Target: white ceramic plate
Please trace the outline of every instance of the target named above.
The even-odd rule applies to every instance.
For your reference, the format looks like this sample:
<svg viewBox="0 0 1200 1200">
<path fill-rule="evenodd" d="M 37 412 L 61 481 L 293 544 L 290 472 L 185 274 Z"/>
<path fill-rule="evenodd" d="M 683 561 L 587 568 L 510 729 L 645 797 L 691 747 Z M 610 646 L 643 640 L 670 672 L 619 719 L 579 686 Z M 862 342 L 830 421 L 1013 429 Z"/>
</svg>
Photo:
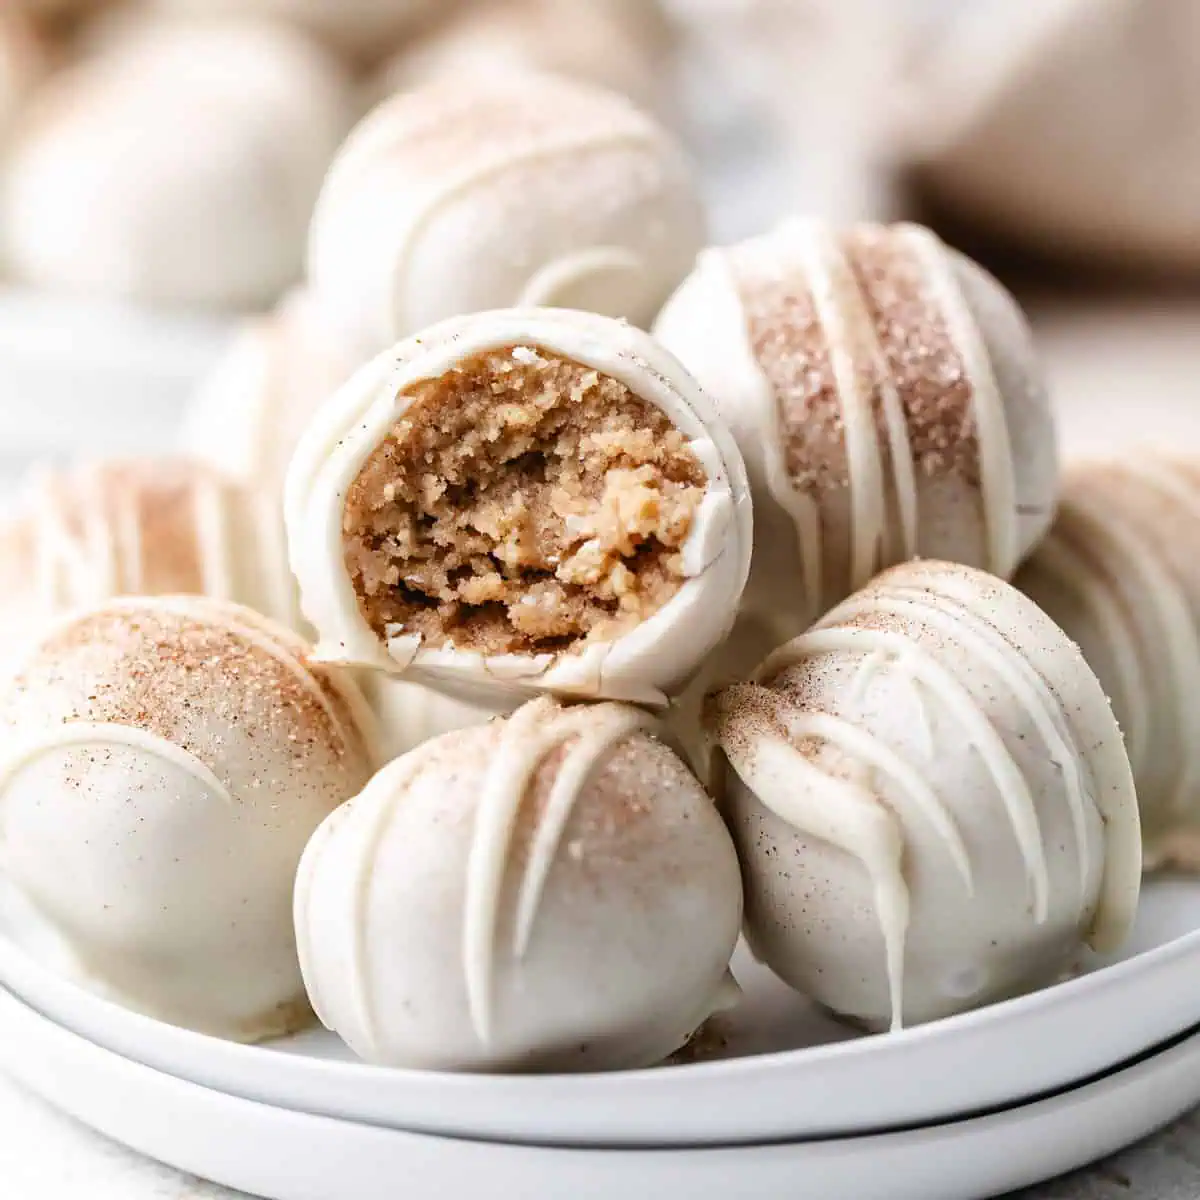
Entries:
<svg viewBox="0 0 1200 1200">
<path fill-rule="evenodd" d="M 852 1197 L 856 1200 L 975 1200 L 1041 1181 L 1106 1155 L 1164 1125 L 1200 1100 L 1200 1033 L 1187 1038 L 1125 1070 L 1047 1100 L 980 1118 L 892 1134 L 816 1142 L 706 1149 L 622 1150 L 542 1148 L 433 1137 L 297 1113 L 225 1095 L 130 1062 L 62 1029 L 0 990 L 0 1064 L 45 1099 L 98 1131 L 162 1162 L 270 1200 L 394 1200 L 399 1195 L 527 1200 L 533 1196 L 596 1200 L 659 1200 L 664 1196 L 686 1196 L 690 1200 L 727 1200 L 731 1197 Z"/>
<path fill-rule="evenodd" d="M 437 1135 L 562 1146 L 708 1146 L 859 1134 L 943 1121 L 1033 1099 L 1104 1073 L 1200 1024 L 1200 881 L 1158 880 L 1147 886 L 1137 931 L 1123 959 L 1041 993 L 902 1033 L 856 1038 L 743 956 L 735 965 L 748 994 L 743 1006 L 727 1020 L 722 1060 L 610 1075 L 519 1077 L 462 1076 L 363 1066 L 334 1036 L 318 1031 L 265 1047 L 243 1047 L 183 1031 L 122 1010 L 54 977 L 0 942 L 0 983 L 46 1017 L 121 1056 L 208 1088 L 294 1111 Z"/>
</svg>

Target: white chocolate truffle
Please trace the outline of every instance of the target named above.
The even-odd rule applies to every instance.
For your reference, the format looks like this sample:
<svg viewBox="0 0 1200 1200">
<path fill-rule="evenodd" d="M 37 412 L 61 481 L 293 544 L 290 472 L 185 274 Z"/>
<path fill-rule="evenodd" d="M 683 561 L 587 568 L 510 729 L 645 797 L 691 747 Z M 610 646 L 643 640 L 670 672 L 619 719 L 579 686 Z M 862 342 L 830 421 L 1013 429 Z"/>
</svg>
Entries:
<svg viewBox="0 0 1200 1200">
<path fill-rule="evenodd" d="M 1132 924 L 1140 886 L 1141 852 L 1137 802 L 1121 735 L 1100 685 L 1072 642 L 1033 603 L 1007 584 L 968 567 L 912 562 L 890 570 L 762 664 L 754 681 L 721 691 L 708 711 L 712 729 L 728 763 L 725 815 L 739 849 L 746 890 L 746 933 L 753 949 L 780 977 L 834 1011 L 876 1029 L 930 1021 L 1052 983 L 1072 965 L 1084 942 L 1103 952 L 1119 946 Z"/>
<path fill-rule="evenodd" d="M 708 251 L 659 317 L 655 333 L 695 375 L 733 431 L 745 457 L 754 496 L 756 546 L 744 611 L 775 629 L 777 641 L 793 636 L 888 565 L 921 556 L 965 563 L 1007 579 L 1047 528 L 1053 516 L 1058 476 L 1053 420 L 1026 322 L 1011 297 L 990 276 L 920 226 L 855 225 L 843 229 L 795 218 L 772 232 L 733 247 Z"/>
<path fill-rule="evenodd" d="M 0 876 L 15 915 L 8 924 L 30 954 L 88 988 L 157 1019 L 236 1040 L 257 1040 L 305 1025 L 309 1017 L 297 957 L 291 911 L 295 871 L 310 835 L 331 811 L 362 788 L 371 774 L 364 703 L 349 681 L 334 671 L 309 666 L 304 642 L 250 610 L 201 597 L 118 599 L 67 620 L 37 643 L 19 675 L 0 692 Z"/>
<path fill-rule="evenodd" d="M 195 594 L 240 602 L 295 629 L 301 626 L 295 586 L 288 567 L 284 529 L 278 501 L 260 492 L 231 485 L 205 467 L 180 460 L 115 460 L 88 462 L 69 469 L 40 468 L 32 473 L 14 508 L 0 524 L 0 667 L 10 664 L 40 627 L 72 610 L 124 595 Z"/>
<path fill-rule="evenodd" d="M 379 98 L 438 79 L 475 79 L 488 74 L 537 71 L 593 83 L 625 96 L 649 111 L 657 111 L 664 99 L 661 66 L 656 48 L 643 35 L 640 21 L 622 5 L 555 0 L 494 0 L 489 3 L 471 5 L 398 53 L 383 69 L 374 89 Z"/>
<path fill-rule="evenodd" d="M 349 379 L 356 367 L 328 334 L 306 291 L 297 290 L 286 297 L 273 313 L 247 322 L 193 397 L 185 421 L 180 445 L 183 452 L 233 480 L 280 494 L 287 466 L 304 430 L 317 409 Z"/>
<path fill-rule="evenodd" d="M 749 567 L 752 529 L 744 466 L 732 438 L 688 373 L 646 333 L 609 318 L 564 309 L 504 310 L 452 319 L 386 353 L 363 369 L 318 414 L 297 450 L 286 481 L 285 510 L 290 562 L 300 586 L 302 610 L 319 634 L 318 656 L 459 690 L 461 698 L 494 704 L 505 689 L 517 695 L 538 691 L 660 705 L 679 690 L 730 629 Z"/>
<path fill-rule="evenodd" d="M 639 709 L 611 704 L 565 708 L 542 698 L 489 725 L 447 735 L 394 762 L 316 832 L 299 868 L 295 907 L 297 935 L 306 986 L 319 1017 L 365 1059 L 373 1063 L 444 1070 L 509 1071 L 590 1071 L 650 1066 L 679 1049 L 703 1022 L 738 994 L 727 969 L 739 933 L 741 893 L 736 854 L 710 799 L 674 752 L 655 738 L 655 722 Z"/>
<path fill-rule="evenodd" d="M 690 266 L 704 238 L 704 222 L 697 190 L 681 148 L 656 122 L 613 93 L 551 76 L 489 73 L 482 77 L 437 84 L 394 97 L 369 116 L 348 140 L 329 173 L 312 222 L 309 253 L 309 281 L 332 326 L 364 359 L 446 317 L 510 306 L 546 305 L 589 310 L 647 325 Z"/>
<path fill-rule="evenodd" d="M 1148 865 L 1178 865 L 1200 870 L 1200 611 L 1200 460 L 1143 450 L 1117 459 L 1076 464 L 1066 471 L 1061 506 L 1054 527 L 1014 581 L 1074 639 L 1105 688 L 1125 737 L 1139 796 Z"/>
<path fill-rule="evenodd" d="M 1188 0 L 1006 0 L 964 6 L 915 61 L 907 157 L 924 192 L 947 214 L 1014 244 L 1054 258 L 1170 273 L 1200 272 L 1200 82 L 1195 51 L 1200 44 L 1200 7 Z"/>
<path fill-rule="evenodd" d="M 352 119 L 349 84 L 336 65 L 296 33 L 251 23 L 151 24 L 106 40 L 102 51 L 52 80 L 35 100 L 14 144 L 2 198 L 13 270 L 34 284 L 140 301 L 230 307 L 273 302 L 301 273 L 306 229 L 326 168 Z"/>
<path fill-rule="evenodd" d="M 350 55 L 357 59 L 377 61 L 393 50 L 401 39 L 433 13 L 453 7 L 460 0 L 155 0 L 159 7 L 165 10 L 197 15 L 222 14 L 265 17 L 294 24 L 341 53 Z"/>
</svg>

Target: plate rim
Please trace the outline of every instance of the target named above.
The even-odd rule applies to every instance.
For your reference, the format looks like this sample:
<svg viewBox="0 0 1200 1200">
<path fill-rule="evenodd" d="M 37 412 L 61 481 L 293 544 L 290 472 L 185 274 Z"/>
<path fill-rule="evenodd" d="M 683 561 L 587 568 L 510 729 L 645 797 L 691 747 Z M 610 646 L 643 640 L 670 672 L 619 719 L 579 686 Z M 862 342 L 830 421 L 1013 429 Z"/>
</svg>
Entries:
<svg viewBox="0 0 1200 1200">
<path fill-rule="evenodd" d="M 798 1170 L 824 1175 L 841 1170 L 843 1184 L 848 1161 L 860 1177 L 866 1160 L 875 1176 L 881 1154 L 924 1163 L 935 1150 L 941 1164 L 951 1150 L 961 1162 L 963 1142 L 993 1133 L 1015 1138 L 1023 1125 L 1071 1118 L 1076 1126 L 1086 1125 L 1086 1136 L 1045 1138 L 1031 1155 L 999 1155 L 992 1145 L 986 1175 L 970 1182 L 968 1196 L 978 1197 L 1033 1184 L 1106 1157 L 1161 1128 L 1192 1108 L 1200 1089 L 1194 1065 L 1200 1052 L 1200 1030 L 1193 1031 L 1132 1063 L 1057 1096 L 983 1115 L 896 1132 L 810 1142 L 665 1149 L 579 1149 L 486 1143 L 385 1129 L 294 1112 L 221 1093 L 159 1072 L 98 1047 L 43 1016 L 0 987 L 0 1029 L 21 1022 L 32 1037 L 0 1039 L 0 1062 L 23 1086 L 94 1131 L 177 1169 L 282 1200 L 313 1200 L 317 1193 L 294 1182 L 304 1167 L 272 1162 L 268 1171 L 280 1170 L 290 1183 L 270 1184 L 262 1179 L 263 1166 L 248 1165 L 236 1146 L 248 1123 L 260 1131 L 264 1120 L 289 1127 L 289 1142 L 305 1131 L 320 1133 L 326 1147 L 332 1135 L 351 1138 L 360 1150 L 390 1150 L 393 1165 L 410 1153 L 421 1158 L 417 1171 L 467 1175 L 487 1169 L 501 1199 L 530 1193 L 512 1188 L 520 1173 L 537 1174 L 544 1185 L 558 1167 L 573 1171 L 576 1184 L 598 1167 L 615 1169 L 607 1179 L 632 1200 L 659 1193 L 646 1191 L 646 1168 L 655 1170 L 660 1187 L 666 1176 L 704 1182 L 703 1200 L 728 1194 L 729 1173 L 754 1163 L 759 1179 L 773 1183 L 771 1195 L 794 1194 Z M 232 1136 L 219 1138 L 173 1119 L 160 1102 L 147 1110 L 145 1086 L 202 1107 L 211 1126 L 215 1102 L 221 1128 Z M 107 1103 L 112 1083 L 98 1079 L 108 1070 L 138 1085 L 133 1109 L 152 1113 L 148 1123 Z M 1158 1103 L 1150 1117 L 1123 1097 L 1130 1090 L 1152 1088 L 1161 1097 L 1163 1075 L 1173 1071 L 1169 1100 Z M 922 1200 L 960 1200 L 965 1195 L 957 1178 L 952 1193 L 939 1173 L 934 1191 L 921 1190 Z M 1107 1103 L 1107 1120 L 1097 1121 L 1095 1106 L 1115 1099 L 1112 1090 L 1121 1092 L 1120 1122 Z M 76 1086 L 65 1082 L 56 1067 L 65 1055 L 72 1058 Z M 343 1154 L 323 1160 L 324 1170 L 343 1169 L 350 1160 Z M 301 1159 L 320 1152 L 303 1138 Z M 910 1180 L 901 1191 L 907 1199 L 917 1195 Z M 1190 1080 L 1186 1098 L 1181 1093 L 1180 1077 Z M 378 1154 L 364 1169 L 379 1172 Z M 614 1193 L 592 1189 L 589 1198 Z M 493 1164 L 501 1171 L 499 1181 L 490 1174 Z M 896 1177 L 889 1176 L 889 1198 Z"/>
<path fill-rule="evenodd" d="M 543 1110 L 548 1100 L 582 1109 L 584 1119 L 639 1090 L 644 1107 L 659 1105 L 678 1088 L 734 1089 L 788 1086 L 797 1071 L 820 1073 L 831 1062 L 858 1064 L 873 1057 L 886 1066 L 923 1054 L 929 1040 L 949 1041 L 953 1054 L 980 1049 L 974 1042 L 997 1035 L 995 1029 L 1031 1018 L 1052 1024 L 1076 1013 L 1083 997 L 1120 995 L 1142 977 L 1153 977 L 1200 956 L 1199 929 L 1042 991 L 899 1033 L 713 1061 L 618 1073 L 538 1076 L 455 1074 L 376 1066 L 231 1043 L 170 1025 L 126 1009 L 50 972 L 0 937 L 0 983 L 33 1010 L 99 1047 L 173 1077 L 292 1111 L 444 1136 L 501 1142 L 577 1146 L 699 1146 L 858 1135 L 981 1113 L 1046 1096 L 1131 1060 L 1200 1021 L 1200 1008 L 1171 1028 L 1161 1024 L 1147 1037 L 1125 1030 L 1114 1055 L 1098 1054 L 1085 1068 L 1064 1076 L 1043 1070 L 1034 1084 L 1017 1093 L 985 1092 L 952 1108 L 934 1106 L 911 1115 L 831 1127 L 800 1128 L 778 1116 L 729 1136 L 715 1137 L 704 1123 L 688 1119 L 649 1135 L 596 1135 L 568 1112 L 561 1130 L 517 1114 L 536 1096 Z M 346 1106 L 335 1098 L 351 1089 L 376 1089 L 365 1104 Z M 377 1112 L 381 1089 L 402 1108 L 422 1110 L 390 1116 Z M 285 1074 L 282 1083 L 272 1083 L 280 1067 Z"/>
</svg>

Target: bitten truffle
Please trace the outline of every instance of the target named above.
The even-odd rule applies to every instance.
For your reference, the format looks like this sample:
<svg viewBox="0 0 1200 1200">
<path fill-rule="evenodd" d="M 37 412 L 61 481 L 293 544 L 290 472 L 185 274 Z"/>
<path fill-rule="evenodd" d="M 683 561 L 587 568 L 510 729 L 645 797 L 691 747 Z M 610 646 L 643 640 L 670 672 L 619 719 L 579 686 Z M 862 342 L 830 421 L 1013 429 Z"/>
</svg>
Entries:
<svg viewBox="0 0 1200 1200">
<path fill-rule="evenodd" d="M 502 311 L 455 319 L 413 338 L 361 370 L 318 415 L 302 440 L 288 474 L 285 505 L 290 558 L 305 614 L 319 634 L 319 656 L 476 692 L 489 705 L 503 688 L 661 705 L 678 692 L 730 628 L 749 567 L 752 530 L 744 467 L 732 438 L 690 376 L 646 334 L 615 320 L 585 313 L 548 309 Z"/>
</svg>

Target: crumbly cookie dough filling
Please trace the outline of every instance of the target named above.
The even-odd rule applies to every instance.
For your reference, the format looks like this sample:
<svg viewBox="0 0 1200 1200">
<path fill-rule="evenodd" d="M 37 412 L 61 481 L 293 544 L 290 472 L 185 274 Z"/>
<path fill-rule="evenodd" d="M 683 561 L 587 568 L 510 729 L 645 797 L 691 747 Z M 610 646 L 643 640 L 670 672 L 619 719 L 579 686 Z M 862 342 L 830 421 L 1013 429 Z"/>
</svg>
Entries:
<svg viewBox="0 0 1200 1200">
<path fill-rule="evenodd" d="M 663 413 L 614 378 L 539 348 L 521 345 L 468 357 L 440 377 L 411 386 L 409 407 L 363 466 L 348 492 L 343 518 L 344 556 L 364 616 L 379 636 L 420 635 L 428 647 L 451 646 L 490 654 L 563 653 L 587 643 L 612 641 L 647 619 L 674 596 L 685 580 L 682 550 L 709 482 L 686 438 Z"/>
</svg>

